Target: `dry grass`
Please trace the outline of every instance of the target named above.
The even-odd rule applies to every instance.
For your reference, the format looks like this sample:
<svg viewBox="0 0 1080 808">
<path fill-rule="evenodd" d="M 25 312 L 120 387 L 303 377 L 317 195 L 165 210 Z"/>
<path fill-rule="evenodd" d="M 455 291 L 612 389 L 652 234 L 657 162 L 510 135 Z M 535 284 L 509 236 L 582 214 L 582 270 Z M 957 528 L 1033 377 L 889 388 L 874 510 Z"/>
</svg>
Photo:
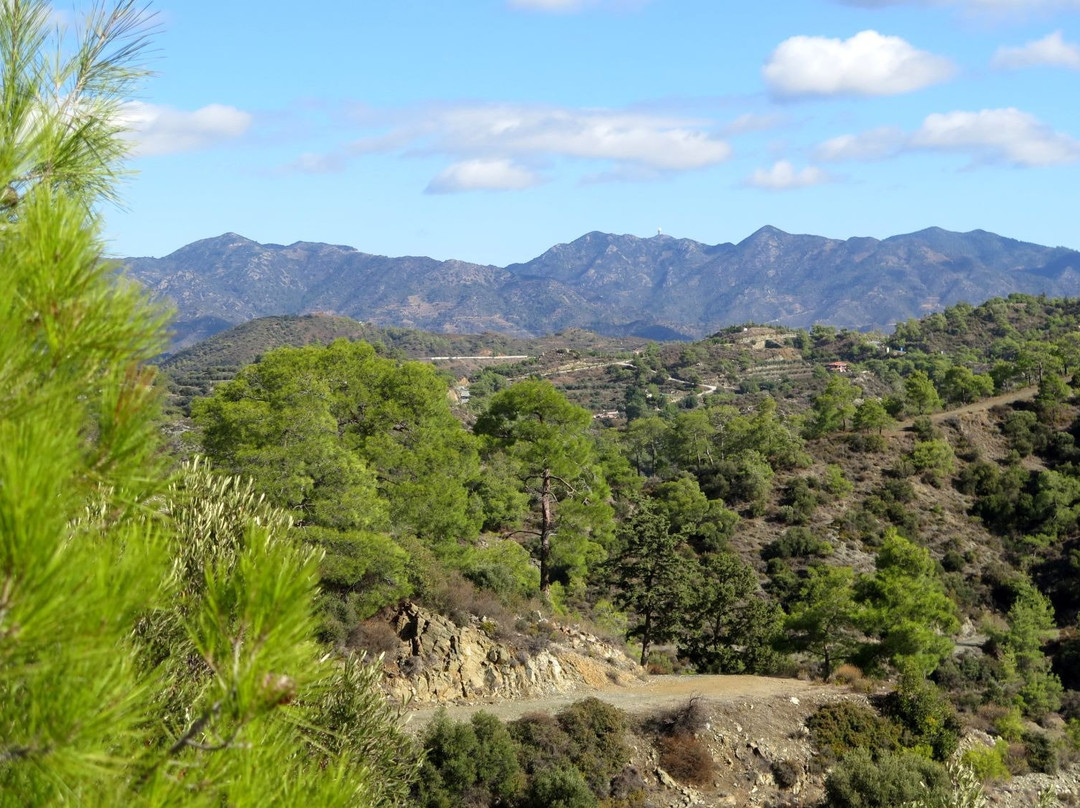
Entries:
<svg viewBox="0 0 1080 808">
<path fill-rule="evenodd" d="M 865 676 L 861 669 L 851 664 L 845 664 L 836 668 L 829 680 L 831 683 L 848 687 L 855 692 L 868 693 L 873 689 L 873 682 Z"/>
<path fill-rule="evenodd" d="M 681 734 L 662 738 L 657 743 L 660 756 L 660 766 L 677 780 L 688 785 L 701 786 L 709 785 L 713 780 L 716 768 L 715 763 L 708 749 L 700 739 L 688 734 Z"/>
</svg>

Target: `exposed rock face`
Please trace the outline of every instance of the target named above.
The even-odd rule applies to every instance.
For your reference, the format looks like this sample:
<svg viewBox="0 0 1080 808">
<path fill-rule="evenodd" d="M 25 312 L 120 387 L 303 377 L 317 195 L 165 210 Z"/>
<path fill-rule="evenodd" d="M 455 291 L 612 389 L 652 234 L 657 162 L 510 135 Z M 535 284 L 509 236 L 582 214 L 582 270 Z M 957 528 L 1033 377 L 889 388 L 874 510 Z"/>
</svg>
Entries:
<svg viewBox="0 0 1080 808">
<path fill-rule="evenodd" d="M 531 653 L 524 648 L 498 642 L 481 629 L 482 624 L 459 626 L 447 618 L 428 612 L 413 604 L 406 604 L 395 617 L 392 624 L 401 642 L 397 652 L 385 658 L 387 674 L 385 687 L 392 697 L 423 703 L 504 699 L 585 690 L 615 681 L 631 681 L 642 674 L 640 667 L 622 652 L 599 638 L 574 629 L 551 626 L 551 637 L 546 647 Z"/>
</svg>

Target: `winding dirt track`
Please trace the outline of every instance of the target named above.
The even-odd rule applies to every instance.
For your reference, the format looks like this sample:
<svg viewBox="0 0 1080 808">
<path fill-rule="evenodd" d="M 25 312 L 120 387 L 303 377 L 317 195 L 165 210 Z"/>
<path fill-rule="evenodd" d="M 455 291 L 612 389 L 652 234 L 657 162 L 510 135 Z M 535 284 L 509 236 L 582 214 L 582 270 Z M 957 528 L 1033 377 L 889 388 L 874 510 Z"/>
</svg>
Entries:
<svg viewBox="0 0 1080 808">
<path fill-rule="evenodd" d="M 716 702 L 729 703 L 766 700 L 784 697 L 803 697 L 823 690 L 835 693 L 834 687 L 797 680 L 738 675 L 667 675 L 647 677 L 641 684 L 629 686 L 611 686 L 593 690 L 583 690 L 572 693 L 496 702 L 446 706 L 448 716 L 455 721 L 465 720 L 479 710 L 491 713 L 503 721 L 511 721 L 532 712 L 555 713 L 574 702 L 589 697 L 596 697 L 631 714 L 643 714 L 661 707 L 671 707 L 694 697 Z M 436 705 L 426 705 L 421 708 L 406 713 L 407 727 L 421 727 L 428 723 L 440 707 Z"/>
<path fill-rule="evenodd" d="M 929 415 L 930 420 L 935 423 L 940 423 L 948 418 L 968 413 L 985 412 L 996 406 L 1010 404 L 1023 400 L 1033 399 L 1038 394 L 1038 388 L 1033 386 L 1023 388 L 1004 394 L 987 398 L 956 408 L 935 412 Z M 885 435 L 898 436 L 903 434 L 913 426 L 914 417 L 898 423 L 890 430 L 886 430 Z"/>
</svg>

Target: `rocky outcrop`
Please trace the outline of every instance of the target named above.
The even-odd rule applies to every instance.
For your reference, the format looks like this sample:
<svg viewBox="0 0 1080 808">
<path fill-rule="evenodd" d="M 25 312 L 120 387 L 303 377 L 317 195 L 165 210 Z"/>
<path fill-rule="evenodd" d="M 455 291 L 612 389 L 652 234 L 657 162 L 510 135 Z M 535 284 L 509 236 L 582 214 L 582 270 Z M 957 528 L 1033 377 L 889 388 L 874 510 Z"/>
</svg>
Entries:
<svg viewBox="0 0 1080 808">
<path fill-rule="evenodd" d="M 391 621 L 399 640 L 398 649 L 384 656 L 385 687 L 391 696 L 418 704 L 507 699 L 586 690 L 614 682 L 632 683 L 641 675 L 641 668 L 619 649 L 597 637 L 579 630 L 542 621 L 532 624 L 541 632 L 496 640 L 491 624 L 478 619 L 463 626 L 411 603 L 404 605 Z"/>
</svg>

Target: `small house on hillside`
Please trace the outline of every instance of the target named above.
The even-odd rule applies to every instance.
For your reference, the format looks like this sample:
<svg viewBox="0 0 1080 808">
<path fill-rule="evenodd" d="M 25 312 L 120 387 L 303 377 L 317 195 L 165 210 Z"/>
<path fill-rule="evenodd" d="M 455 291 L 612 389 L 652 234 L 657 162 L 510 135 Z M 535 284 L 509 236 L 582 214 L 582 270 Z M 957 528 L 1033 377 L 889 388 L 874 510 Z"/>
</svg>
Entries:
<svg viewBox="0 0 1080 808">
<path fill-rule="evenodd" d="M 469 388 L 469 378 L 464 375 L 456 384 L 448 390 L 448 397 L 452 404 L 467 404 L 470 400 L 471 396 Z"/>
<path fill-rule="evenodd" d="M 831 373 L 849 373 L 849 368 L 848 363 L 844 361 L 834 361 L 826 364 L 826 369 Z"/>
</svg>

